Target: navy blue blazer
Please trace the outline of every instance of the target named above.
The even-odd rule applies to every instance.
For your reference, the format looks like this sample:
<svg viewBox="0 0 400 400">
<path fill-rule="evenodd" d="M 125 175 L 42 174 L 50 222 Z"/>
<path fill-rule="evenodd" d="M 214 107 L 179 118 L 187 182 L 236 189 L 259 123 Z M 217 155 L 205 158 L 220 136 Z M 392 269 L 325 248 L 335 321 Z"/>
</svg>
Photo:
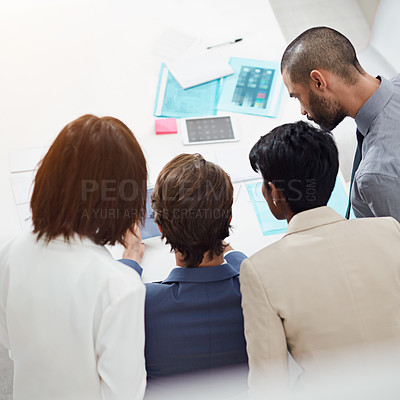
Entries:
<svg viewBox="0 0 400 400">
<path fill-rule="evenodd" d="M 163 282 L 146 283 L 145 327 L 146 333 L 145 355 L 148 379 L 197 370 L 215 368 L 247 362 L 246 344 L 244 335 L 239 278 L 240 264 L 246 257 L 242 252 L 234 251 L 225 256 L 227 263 L 214 267 L 174 268 Z M 137 263 L 131 260 L 120 260 L 141 274 L 142 269 Z"/>
</svg>

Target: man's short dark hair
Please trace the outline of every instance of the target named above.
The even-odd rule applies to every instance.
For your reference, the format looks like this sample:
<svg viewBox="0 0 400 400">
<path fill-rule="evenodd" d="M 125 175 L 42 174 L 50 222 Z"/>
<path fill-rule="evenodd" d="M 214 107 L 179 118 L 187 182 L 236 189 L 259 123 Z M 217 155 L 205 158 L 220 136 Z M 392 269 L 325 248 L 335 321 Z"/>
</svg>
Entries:
<svg viewBox="0 0 400 400">
<path fill-rule="evenodd" d="M 283 194 L 291 210 L 296 214 L 303 211 L 326 205 L 334 187 L 339 165 L 338 160 L 338 151 L 331 133 L 322 131 L 303 121 L 285 124 L 274 129 L 269 133 L 263 136 L 253 147 L 249 156 L 252 168 L 257 172 L 261 172 L 265 186 L 269 192 L 268 182 L 272 182 Z"/>
<path fill-rule="evenodd" d="M 341 33 L 331 28 L 325 27 L 315 27 L 305 31 L 292 41 L 287 47 L 283 55 L 281 62 L 281 72 L 287 71 L 292 82 L 304 85 L 310 80 L 310 72 L 314 69 L 324 69 L 329 71 L 341 78 L 348 84 L 354 84 L 357 79 L 357 72 L 364 75 L 365 73 L 358 61 L 354 47 L 348 39 Z"/>
<path fill-rule="evenodd" d="M 201 262 L 205 253 L 209 251 L 209 258 L 221 255 L 225 248 L 223 241 L 229 234 L 231 215 L 231 209 L 233 201 L 233 188 L 230 178 L 219 166 L 207 161 L 199 154 L 181 154 L 170 161 L 163 169 L 157 179 L 151 198 L 152 206 L 155 212 L 155 222 L 161 227 L 162 237 L 166 239 L 166 243 L 171 245 L 171 249 L 179 251 L 182 255 L 186 267 L 197 267 Z"/>
</svg>

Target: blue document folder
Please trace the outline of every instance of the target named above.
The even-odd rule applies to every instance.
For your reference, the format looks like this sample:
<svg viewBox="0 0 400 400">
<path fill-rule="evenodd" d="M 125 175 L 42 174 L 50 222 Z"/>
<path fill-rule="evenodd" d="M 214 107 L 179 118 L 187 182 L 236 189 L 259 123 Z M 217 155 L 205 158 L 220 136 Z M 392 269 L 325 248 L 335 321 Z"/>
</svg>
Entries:
<svg viewBox="0 0 400 400">
<path fill-rule="evenodd" d="M 276 117 L 278 113 L 283 91 L 283 83 L 280 72 L 280 64 L 277 62 L 238 58 L 230 58 L 230 64 L 235 72 L 231 75 L 223 79 L 221 95 L 217 106 L 218 110 L 258 115 L 272 117 Z"/>
<path fill-rule="evenodd" d="M 285 233 L 288 225 L 286 220 L 278 220 L 273 216 L 261 191 L 263 182 L 262 181 L 254 183 L 248 184 L 246 186 L 255 212 L 262 231 L 263 235 L 268 235 Z M 348 196 L 339 178 L 337 178 L 335 186 L 328 203 L 331 208 L 343 216 L 345 216 L 348 204 Z M 351 218 L 354 218 L 354 214 L 351 212 Z"/>
<path fill-rule="evenodd" d="M 188 89 L 183 89 L 168 70 L 164 64 L 162 64 L 159 79 L 156 99 L 154 111 L 154 116 L 171 117 L 182 118 L 217 115 L 216 104 L 218 98 L 220 87 L 220 79 L 211 81 Z"/>
</svg>

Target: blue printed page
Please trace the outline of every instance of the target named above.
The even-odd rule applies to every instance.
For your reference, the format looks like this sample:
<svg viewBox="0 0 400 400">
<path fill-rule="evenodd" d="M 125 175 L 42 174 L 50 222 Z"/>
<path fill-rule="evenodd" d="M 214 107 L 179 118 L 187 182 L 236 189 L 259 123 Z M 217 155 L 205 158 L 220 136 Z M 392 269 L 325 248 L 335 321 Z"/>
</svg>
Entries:
<svg viewBox="0 0 400 400">
<path fill-rule="evenodd" d="M 188 89 L 182 89 L 182 88 L 163 64 L 161 68 L 157 92 L 157 96 L 154 111 L 154 116 L 185 118 L 192 117 L 216 115 L 216 104 L 219 92 L 220 79 L 211 81 Z"/>
<path fill-rule="evenodd" d="M 287 230 L 287 221 L 278 220 L 273 216 L 262 193 L 262 188 L 263 182 L 261 181 L 245 185 L 249 194 L 253 207 L 255 213 L 258 221 L 260 225 L 263 235 L 269 235 L 283 233 Z"/>
<path fill-rule="evenodd" d="M 154 211 L 151 206 L 151 195 L 153 191 L 153 188 L 147 190 L 146 211 L 146 216 L 145 220 L 144 225 L 145 226 L 141 227 L 141 231 L 142 239 L 146 239 L 152 237 L 160 236 L 161 234 L 156 223 L 154 221 Z"/>
<path fill-rule="evenodd" d="M 287 226 L 287 221 L 278 220 L 273 216 L 262 194 L 262 181 L 254 183 L 248 184 L 246 186 L 252 202 L 253 208 L 255 212 L 262 231 L 263 235 L 269 235 L 282 233 L 286 232 Z M 339 178 L 337 178 L 336 183 L 328 204 L 331 208 L 343 216 L 345 216 L 348 203 L 348 196 Z M 354 218 L 354 214 L 351 214 L 351 218 Z"/>
<path fill-rule="evenodd" d="M 278 113 L 283 91 L 283 82 L 280 73 L 280 67 L 279 62 L 275 62 L 258 60 L 238 58 L 230 58 L 230 63 L 235 72 L 234 74 L 223 79 L 223 83 L 222 92 L 217 106 L 218 110 L 272 117 L 276 117 Z"/>
</svg>

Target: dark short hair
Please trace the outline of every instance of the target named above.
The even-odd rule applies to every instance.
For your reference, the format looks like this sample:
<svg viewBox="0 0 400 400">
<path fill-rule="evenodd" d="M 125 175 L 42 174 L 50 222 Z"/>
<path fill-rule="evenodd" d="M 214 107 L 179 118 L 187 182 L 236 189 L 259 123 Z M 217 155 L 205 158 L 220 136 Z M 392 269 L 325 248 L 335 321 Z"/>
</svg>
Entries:
<svg viewBox="0 0 400 400">
<path fill-rule="evenodd" d="M 177 250 L 182 254 L 186 267 L 195 267 L 200 264 L 205 253 L 209 251 L 209 258 L 221 255 L 224 250 L 223 240 L 229 235 L 230 222 L 233 199 L 233 187 L 229 176 L 217 165 L 207 161 L 199 154 L 181 154 L 170 161 L 162 170 L 157 179 L 151 198 L 152 206 L 155 212 L 155 222 L 161 227 L 162 237 L 166 239 L 166 243 L 171 245 L 171 250 Z"/>
<path fill-rule="evenodd" d="M 37 235 L 38 239 L 42 237 L 49 241 L 60 235 L 67 241 L 76 234 L 80 237 L 88 237 L 99 245 L 109 244 L 113 245 L 117 242 L 124 244 L 124 233 L 134 224 L 143 220 L 146 201 L 147 171 L 145 158 L 137 141 L 130 129 L 118 119 L 110 117 L 99 118 L 92 115 L 85 115 L 73 121 L 64 127 L 41 162 L 35 178 L 35 183 L 31 203 L 34 231 Z"/>
<path fill-rule="evenodd" d="M 341 78 L 347 83 L 354 84 L 357 79 L 357 72 L 364 75 L 365 73 L 358 61 L 354 47 L 348 39 L 341 33 L 331 28 L 325 27 L 316 27 L 307 30 L 294 39 L 287 47 L 283 55 L 281 62 L 281 72 L 287 69 L 290 79 L 295 83 L 299 83 L 305 85 L 310 80 L 310 72 L 314 69 L 324 69 L 329 71 Z"/>
<path fill-rule="evenodd" d="M 303 211 L 326 205 L 334 187 L 339 165 L 338 160 L 338 151 L 331 133 L 322 131 L 303 121 L 285 124 L 274 129 L 268 134 L 262 136 L 252 149 L 249 156 L 251 165 L 254 170 L 262 174 L 265 187 L 269 192 L 268 182 L 272 182 L 284 195 L 291 210 L 296 214 Z"/>
</svg>

